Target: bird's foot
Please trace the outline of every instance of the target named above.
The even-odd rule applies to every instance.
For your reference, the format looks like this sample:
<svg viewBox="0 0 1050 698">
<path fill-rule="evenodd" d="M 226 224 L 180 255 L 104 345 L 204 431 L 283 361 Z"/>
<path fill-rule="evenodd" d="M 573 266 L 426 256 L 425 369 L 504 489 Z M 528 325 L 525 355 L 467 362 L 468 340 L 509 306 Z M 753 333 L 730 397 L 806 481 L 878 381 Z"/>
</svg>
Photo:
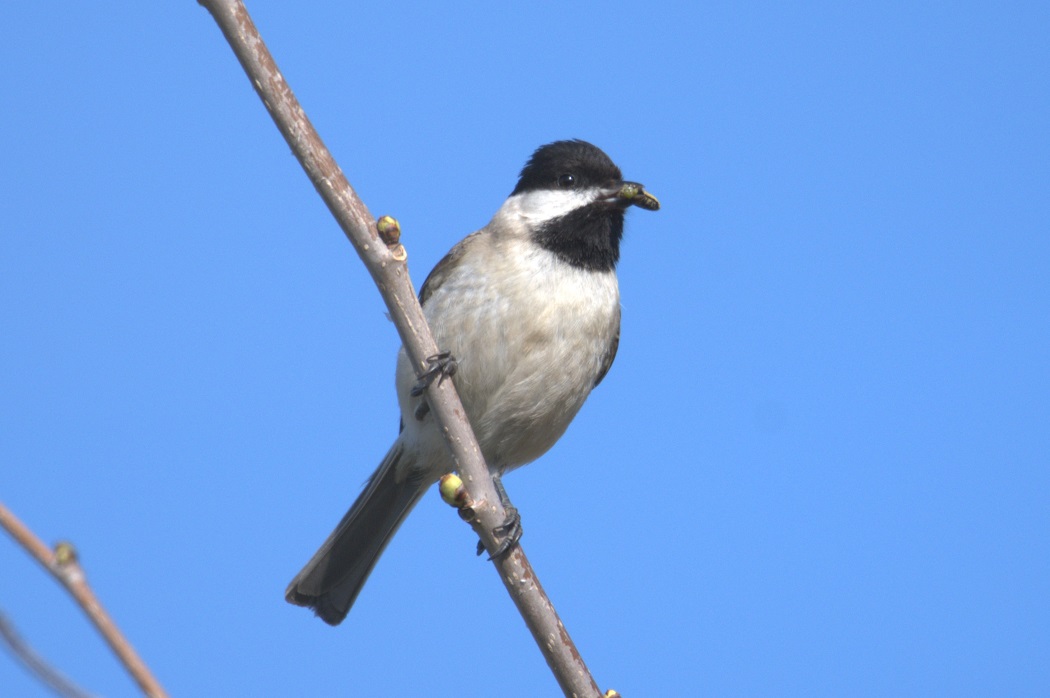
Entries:
<svg viewBox="0 0 1050 698">
<path fill-rule="evenodd" d="M 523 529 L 519 512 L 511 503 L 499 476 L 494 474 L 493 479 L 502 505 L 506 513 L 506 517 L 501 525 L 494 527 L 493 532 L 501 540 L 488 559 L 491 560 L 500 558 L 519 542 L 523 534 Z M 484 542 L 479 541 L 477 549 L 477 555 L 481 555 L 485 550 Z"/>
<path fill-rule="evenodd" d="M 426 358 L 428 367 L 419 377 L 417 382 L 409 392 L 412 397 L 420 397 L 434 381 L 438 380 L 439 385 L 446 378 L 453 377 L 458 367 L 456 360 L 448 350 Z"/>
</svg>

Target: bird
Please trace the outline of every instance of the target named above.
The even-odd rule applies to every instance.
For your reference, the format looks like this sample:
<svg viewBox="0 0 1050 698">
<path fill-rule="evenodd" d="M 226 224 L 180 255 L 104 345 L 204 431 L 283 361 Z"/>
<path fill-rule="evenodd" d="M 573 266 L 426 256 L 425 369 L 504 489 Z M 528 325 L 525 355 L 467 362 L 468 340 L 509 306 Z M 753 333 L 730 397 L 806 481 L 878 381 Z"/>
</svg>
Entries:
<svg viewBox="0 0 1050 698">
<path fill-rule="evenodd" d="M 451 376 L 501 497 L 505 495 L 500 476 L 541 456 L 561 437 L 593 389 L 605 378 L 616 356 L 620 337 L 621 306 L 616 272 L 627 209 L 633 205 L 646 210 L 659 210 L 659 201 L 640 184 L 624 180 L 620 170 L 602 150 L 583 139 L 553 141 L 536 149 L 521 171 L 513 191 L 485 226 L 457 243 L 429 274 L 418 293 L 424 314 L 442 354 L 434 358 L 435 368 L 420 377 L 402 346 L 398 354 L 395 381 L 402 422 L 398 436 L 348 512 L 322 546 L 286 588 L 286 601 L 312 609 L 329 626 L 343 622 L 387 544 L 424 493 L 442 476 L 456 467 L 426 401 L 425 388 L 433 375 Z"/>
</svg>

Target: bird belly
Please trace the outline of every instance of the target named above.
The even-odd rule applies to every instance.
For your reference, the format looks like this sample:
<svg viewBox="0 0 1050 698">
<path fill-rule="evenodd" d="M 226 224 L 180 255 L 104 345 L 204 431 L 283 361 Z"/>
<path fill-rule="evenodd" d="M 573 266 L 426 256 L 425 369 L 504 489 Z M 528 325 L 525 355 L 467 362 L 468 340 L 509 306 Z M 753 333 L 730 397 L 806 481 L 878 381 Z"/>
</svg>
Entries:
<svg viewBox="0 0 1050 698">
<path fill-rule="evenodd" d="M 454 382 L 490 469 L 503 472 L 540 457 L 560 438 L 590 393 L 619 323 L 619 298 L 615 274 L 576 269 L 558 261 L 551 253 L 531 247 L 501 251 L 498 257 L 463 265 L 430 296 L 424 309 L 440 349 L 451 351 L 458 364 Z M 406 428 L 418 428 L 426 450 L 447 471 L 451 465 L 445 446 L 429 412 L 420 423 L 415 417 L 421 398 L 411 398 L 409 391 L 417 379 L 402 349 L 398 365 L 398 392 Z"/>
</svg>

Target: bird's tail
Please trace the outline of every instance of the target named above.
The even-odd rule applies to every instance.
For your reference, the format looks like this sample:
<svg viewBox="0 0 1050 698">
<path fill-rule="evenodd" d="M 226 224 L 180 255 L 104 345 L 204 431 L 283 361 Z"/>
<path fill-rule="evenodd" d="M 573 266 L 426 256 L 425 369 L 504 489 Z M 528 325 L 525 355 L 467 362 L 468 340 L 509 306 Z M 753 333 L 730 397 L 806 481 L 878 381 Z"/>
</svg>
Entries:
<svg viewBox="0 0 1050 698">
<path fill-rule="evenodd" d="M 403 455 L 403 444 L 398 439 L 368 482 L 364 490 L 327 540 L 292 581 L 285 592 L 289 603 L 312 608 L 319 617 L 330 625 L 337 625 L 344 619 L 383 551 L 405 518 L 427 489 L 428 483 L 406 474 L 412 469 L 405 469 L 401 474 L 403 479 L 399 480 L 397 465 Z"/>
</svg>

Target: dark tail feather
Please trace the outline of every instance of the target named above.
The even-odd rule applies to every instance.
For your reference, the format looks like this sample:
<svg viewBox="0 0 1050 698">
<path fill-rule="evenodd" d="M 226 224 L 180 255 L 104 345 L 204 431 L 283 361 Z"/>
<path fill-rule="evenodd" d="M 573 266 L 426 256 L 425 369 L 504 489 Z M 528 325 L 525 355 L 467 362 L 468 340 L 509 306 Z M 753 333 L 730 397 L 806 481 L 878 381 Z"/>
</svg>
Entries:
<svg viewBox="0 0 1050 698">
<path fill-rule="evenodd" d="M 411 477 L 399 482 L 396 478 L 396 466 L 402 455 L 403 450 L 400 441 L 395 443 L 358 498 L 331 535 L 286 589 L 286 598 L 290 603 L 312 608 L 319 617 L 330 625 L 337 625 L 344 619 L 383 551 L 405 518 L 426 490 L 425 484 Z"/>
</svg>

